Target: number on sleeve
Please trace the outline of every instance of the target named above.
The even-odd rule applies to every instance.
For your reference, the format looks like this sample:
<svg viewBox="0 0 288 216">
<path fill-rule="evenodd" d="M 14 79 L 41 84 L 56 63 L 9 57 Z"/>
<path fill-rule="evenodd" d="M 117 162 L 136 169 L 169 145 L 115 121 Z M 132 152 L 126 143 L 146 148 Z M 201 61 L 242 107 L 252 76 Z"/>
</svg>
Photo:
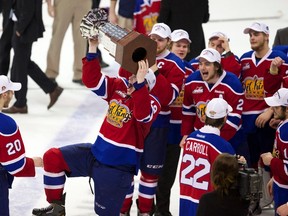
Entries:
<svg viewBox="0 0 288 216">
<path fill-rule="evenodd" d="M 21 151 L 21 143 L 19 139 L 16 140 L 12 143 L 10 143 L 6 144 L 7 151 L 8 155 L 12 155 L 16 153 L 17 152 Z"/>
</svg>

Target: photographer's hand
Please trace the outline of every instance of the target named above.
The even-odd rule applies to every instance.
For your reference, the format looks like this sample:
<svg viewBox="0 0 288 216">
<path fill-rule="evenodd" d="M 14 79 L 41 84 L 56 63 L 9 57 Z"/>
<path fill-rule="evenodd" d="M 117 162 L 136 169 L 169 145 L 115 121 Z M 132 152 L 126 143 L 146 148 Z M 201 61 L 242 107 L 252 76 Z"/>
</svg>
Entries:
<svg viewBox="0 0 288 216">
<path fill-rule="evenodd" d="M 288 204 L 286 203 L 278 207 L 276 211 L 278 215 L 283 216 L 287 216 L 288 214 Z"/>
<path fill-rule="evenodd" d="M 245 165 L 246 165 L 247 161 L 246 163 L 246 160 L 244 156 L 237 155 L 238 164 L 239 163 Z"/>
<path fill-rule="evenodd" d="M 268 153 L 264 153 L 260 155 L 264 164 L 267 166 L 270 166 L 271 161 L 273 158 L 272 153 L 270 152 L 266 152 Z"/>
</svg>

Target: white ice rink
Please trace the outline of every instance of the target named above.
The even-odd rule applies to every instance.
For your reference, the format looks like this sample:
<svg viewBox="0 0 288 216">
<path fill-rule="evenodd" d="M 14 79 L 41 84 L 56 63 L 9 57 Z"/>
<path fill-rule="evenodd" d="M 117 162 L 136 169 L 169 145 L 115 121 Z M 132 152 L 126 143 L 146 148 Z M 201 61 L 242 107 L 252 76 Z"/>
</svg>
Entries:
<svg viewBox="0 0 288 216">
<path fill-rule="evenodd" d="M 72 35 L 70 28 L 66 35 L 62 50 L 61 58 L 60 75 L 57 79 L 58 84 L 64 88 L 64 92 L 51 110 L 47 111 L 47 106 L 49 102 L 49 95 L 45 95 L 43 91 L 29 78 L 28 104 L 29 114 L 26 115 L 18 114 L 12 116 L 17 121 L 21 131 L 26 148 L 27 156 L 42 156 L 45 151 L 52 147 L 59 147 L 64 145 L 85 142 L 94 142 L 96 137 L 107 107 L 105 102 L 98 98 L 84 87 L 72 83 L 72 72 L 73 50 Z M 270 46 L 272 46 L 275 34 L 277 29 L 288 26 L 288 0 L 241 0 L 210 0 L 210 10 L 211 18 L 209 23 L 203 25 L 206 38 L 214 31 L 221 31 L 227 34 L 230 38 L 230 43 L 232 51 L 240 57 L 242 54 L 250 49 L 248 35 L 243 35 L 243 29 L 255 21 L 265 22 L 270 28 Z M 42 181 L 43 170 L 37 167 L 37 174 L 35 178 L 15 178 L 12 191 L 10 189 L 10 212 L 11 216 L 29 216 L 34 207 L 44 207 L 48 204 L 45 199 Z M 93 205 L 93 201 L 94 195 L 91 194 L 89 185 L 88 178 L 67 178 L 65 190 L 67 192 L 66 203 L 67 216 L 86 216 L 95 215 Z M 32 58 L 44 71 L 46 67 L 46 56 L 51 36 L 51 30 L 52 20 L 47 14 L 46 4 L 44 2 L 43 9 L 43 13 L 46 30 L 44 37 L 34 44 Z M 116 75 L 119 66 L 109 54 L 102 47 L 103 58 L 111 66 L 103 70 L 106 74 Z M 171 212 L 174 216 L 178 216 L 178 203 L 179 195 L 178 178 L 173 188 L 171 199 Z M 136 208 L 134 203 L 131 213 L 132 216 L 136 216 Z M 109 6 L 109 0 L 102 0 L 102 6 Z M 273 211 L 266 211 L 261 215 L 273 215 Z M 134 197 L 136 197 L 138 184 L 136 183 Z M 0 23 L 2 23 L 2 18 L 0 15 Z"/>
</svg>

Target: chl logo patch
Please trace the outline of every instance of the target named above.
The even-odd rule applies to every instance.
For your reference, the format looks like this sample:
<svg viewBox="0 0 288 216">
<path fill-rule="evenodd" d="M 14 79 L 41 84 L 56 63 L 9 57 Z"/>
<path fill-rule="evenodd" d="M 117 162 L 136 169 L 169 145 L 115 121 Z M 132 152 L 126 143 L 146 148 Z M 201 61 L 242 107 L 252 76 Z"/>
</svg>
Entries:
<svg viewBox="0 0 288 216">
<path fill-rule="evenodd" d="M 242 68 L 243 71 L 246 70 L 250 69 L 250 64 L 249 63 L 245 63 Z"/>
<path fill-rule="evenodd" d="M 132 119 L 132 111 L 126 106 L 120 103 L 116 100 L 111 100 L 108 111 L 107 116 L 107 120 L 108 122 L 116 127 L 121 128 L 123 127 L 123 123 L 125 123 Z"/>
<path fill-rule="evenodd" d="M 201 86 L 196 88 L 191 92 L 194 94 L 200 94 L 204 92 L 203 88 L 201 87 L 203 86 Z"/>
</svg>

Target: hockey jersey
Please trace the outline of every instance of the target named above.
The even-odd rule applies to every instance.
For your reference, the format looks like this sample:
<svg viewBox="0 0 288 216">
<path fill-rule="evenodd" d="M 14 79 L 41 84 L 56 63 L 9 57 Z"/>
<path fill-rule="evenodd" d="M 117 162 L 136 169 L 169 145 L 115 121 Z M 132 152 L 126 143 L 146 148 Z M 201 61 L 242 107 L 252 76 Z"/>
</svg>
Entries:
<svg viewBox="0 0 288 216">
<path fill-rule="evenodd" d="M 182 138 L 181 133 L 182 113 L 182 108 L 184 97 L 184 91 L 185 81 L 188 77 L 188 76 L 194 72 L 192 69 L 192 68 L 188 63 L 187 61 L 183 60 L 183 62 L 185 66 L 185 74 L 183 84 L 181 88 L 181 90 L 178 96 L 174 102 L 170 105 L 171 114 L 170 121 L 170 127 L 168 137 L 168 144 L 174 144 L 179 145 L 180 142 Z"/>
<path fill-rule="evenodd" d="M 129 95 L 126 94 L 128 86 L 127 80 L 119 78 L 105 76 L 101 72 L 101 70 L 98 59 L 87 60 L 85 57 L 83 60 L 83 72 L 82 79 L 84 84 L 96 94 L 108 102 L 109 106 L 106 116 L 102 124 L 96 140 L 92 147 L 92 152 L 96 159 L 104 164 L 114 166 L 121 165 L 132 166 L 136 166 L 136 173 L 137 173 L 140 156 L 143 151 L 144 143 L 145 138 L 149 132 L 151 124 L 155 119 L 161 108 L 159 101 L 149 93 L 147 88 L 143 86 Z"/>
<path fill-rule="evenodd" d="M 224 126 L 221 130 L 221 135 L 224 139 L 229 140 L 234 136 L 236 132 L 239 128 L 241 124 L 241 119 L 243 103 L 243 89 L 239 80 L 235 75 L 229 72 L 223 71 L 223 73 L 218 80 L 213 86 L 209 86 L 207 82 L 203 81 L 201 76 L 200 71 L 196 71 L 188 77 L 185 83 L 185 87 L 184 94 L 182 124 L 181 131 L 182 135 L 186 135 L 190 134 L 194 130 L 199 129 L 204 126 L 204 118 L 206 105 L 211 99 L 221 97 L 227 101 L 229 105 L 233 108 L 232 112 L 228 114 L 228 118 Z"/>
<path fill-rule="evenodd" d="M 157 23 L 157 19 L 159 15 L 161 0 L 136 0 L 136 4 L 134 14 L 134 30 L 140 33 L 147 35 L 151 32 L 153 25 Z"/>
<path fill-rule="evenodd" d="M 271 161 L 270 168 L 271 168 L 271 172 L 273 176 L 273 180 L 274 186 L 273 185 L 274 202 L 275 208 L 276 208 L 285 203 L 288 201 L 287 197 L 288 191 L 288 136 L 288 120 L 287 118 L 284 122 L 280 123 L 279 127 L 277 128 L 276 133 L 274 145 L 274 157 Z"/>
<path fill-rule="evenodd" d="M 157 66 L 158 68 L 159 74 L 156 79 L 156 84 L 150 93 L 159 99 L 161 106 L 161 111 L 159 114 L 157 119 L 153 122 L 153 127 L 163 127 L 166 122 L 165 118 L 171 114 L 171 111 L 169 107 L 178 96 L 180 91 L 182 87 L 183 82 L 185 73 L 185 68 L 182 60 L 173 53 L 167 50 L 165 52 L 156 57 Z M 120 68 L 119 72 L 119 76 L 122 77 L 129 78 L 131 75 L 131 73 Z"/>
<path fill-rule="evenodd" d="M 213 163 L 218 155 L 222 153 L 228 153 L 234 155 L 235 153 L 230 143 L 224 140 L 220 135 L 220 129 L 209 126 L 204 126 L 199 130 L 195 131 L 188 136 L 185 142 L 183 150 L 183 155 L 181 160 L 180 171 L 180 211 L 179 215 L 182 216 L 190 215 L 192 216 L 196 215 L 197 209 L 201 196 L 205 193 L 212 191 L 213 187 L 210 180 L 210 174 Z"/>
<path fill-rule="evenodd" d="M 30 177 L 35 176 L 35 168 L 33 159 L 26 157 L 25 152 L 25 147 L 17 124 L 11 117 L 4 114 L 0 112 L 0 162 L 4 169 L 14 176 L 23 177 Z"/>
<path fill-rule="evenodd" d="M 274 180 L 275 183 L 287 191 L 288 194 L 288 132 L 287 134 L 288 128 L 288 119 L 285 120 L 285 121 L 280 124 L 276 131 L 276 136 L 274 146 L 274 154 L 275 158 L 273 158 L 270 165 Z"/>
<path fill-rule="evenodd" d="M 269 50 L 266 55 L 257 62 L 256 56 L 254 51 L 248 52 L 242 55 L 240 59 L 242 71 L 241 74 L 241 80 L 243 87 L 245 91 L 243 111 L 243 115 L 247 115 L 251 114 L 254 115 L 258 115 L 268 108 L 268 105 L 264 102 L 264 97 L 271 96 L 281 87 L 283 77 L 288 70 L 288 66 L 287 57 L 280 51 L 275 51 Z M 279 76 L 272 75 L 269 73 L 271 62 L 277 56 L 281 57 L 285 62 L 279 67 Z"/>
<path fill-rule="evenodd" d="M 281 51 L 287 56 L 288 56 L 288 45 L 276 45 L 278 46 L 274 46 L 272 49 L 276 51 L 276 50 Z"/>
</svg>

